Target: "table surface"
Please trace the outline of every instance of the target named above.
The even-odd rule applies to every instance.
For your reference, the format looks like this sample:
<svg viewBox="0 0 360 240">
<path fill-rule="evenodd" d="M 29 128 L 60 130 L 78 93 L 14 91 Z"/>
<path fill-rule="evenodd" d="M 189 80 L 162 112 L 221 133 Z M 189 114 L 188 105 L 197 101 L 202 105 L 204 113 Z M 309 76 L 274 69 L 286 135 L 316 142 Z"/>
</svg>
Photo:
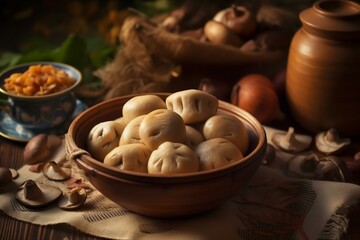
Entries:
<svg viewBox="0 0 360 240">
<path fill-rule="evenodd" d="M 0 212 L 0 233 L 1 239 L 55 239 L 100 239 L 84 233 L 69 225 L 65 224 L 42 226 L 20 221 L 6 215 L 2 212 Z M 18 169 L 23 166 L 23 150 L 25 146 L 25 143 L 16 142 L 0 137 L 0 166 Z M 358 231 L 360 224 L 360 207 L 350 209 L 349 216 L 350 219 L 348 231 L 344 239 L 360 239 L 360 231 Z M 348 163 L 353 161 L 354 154 L 360 151 L 360 140 L 353 142 L 349 148 L 339 156 L 346 162 Z M 360 175 L 358 171 L 350 177 L 349 182 L 360 185 Z"/>
</svg>

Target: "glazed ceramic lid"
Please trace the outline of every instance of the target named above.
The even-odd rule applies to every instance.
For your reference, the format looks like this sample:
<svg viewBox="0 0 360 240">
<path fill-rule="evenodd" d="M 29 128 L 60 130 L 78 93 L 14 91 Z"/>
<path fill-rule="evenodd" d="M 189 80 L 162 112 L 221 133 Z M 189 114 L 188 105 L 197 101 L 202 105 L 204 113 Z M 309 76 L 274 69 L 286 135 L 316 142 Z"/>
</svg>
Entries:
<svg viewBox="0 0 360 240">
<path fill-rule="evenodd" d="M 351 1 L 341 0 L 322 0 L 314 3 L 312 8 L 307 9 L 300 13 L 300 20 L 302 21 L 304 29 L 316 35 L 325 35 L 331 33 L 338 33 L 340 38 L 345 38 L 349 37 L 353 39 L 356 38 L 356 39 L 360 38 L 360 4 Z"/>
</svg>

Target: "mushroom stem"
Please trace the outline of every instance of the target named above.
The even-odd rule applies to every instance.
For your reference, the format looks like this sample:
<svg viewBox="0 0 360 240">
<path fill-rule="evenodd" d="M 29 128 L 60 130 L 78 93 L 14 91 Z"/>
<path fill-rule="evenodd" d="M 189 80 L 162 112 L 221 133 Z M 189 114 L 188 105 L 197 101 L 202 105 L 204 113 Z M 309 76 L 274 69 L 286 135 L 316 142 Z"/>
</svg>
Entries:
<svg viewBox="0 0 360 240">
<path fill-rule="evenodd" d="M 310 136 L 304 135 L 296 134 L 294 129 L 293 127 L 289 127 L 287 132 L 285 132 L 275 133 L 272 138 L 274 145 L 278 147 L 282 150 L 290 152 L 299 152 L 304 151 L 311 145 L 312 139 Z"/>
<path fill-rule="evenodd" d="M 284 136 L 280 141 L 280 144 L 283 148 L 288 149 L 292 149 L 293 147 L 296 143 L 297 142 L 293 127 L 289 127 L 289 128 L 287 132 Z"/>
<path fill-rule="evenodd" d="M 48 169 L 52 169 L 54 172 L 58 173 L 62 173 L 64 172 L 61 167 L 59 167 L 57 163 L 53 161 L 50 161 L 49 163 L 51 166 L 52 167 Z"/>
<path fill-rule="evenodd" d="M 69 194 L 69 202 L 73 204 L 76 203 L 78 203 L 80 201 L 81 197 L 80 193 L 78 192 L 82 189 L 78 188 L 75 188 L 71 190 Z"/>
<path fill-rule="evenodd" d="M 33 180 L 29 180 L 24 183 L 24 198 L 32 200 L 39 199 L 43 193 L 41 189 L 38 186 Z"/>
<path fill-rule="evenodd" d="M 326 140 L 330 142 L 338 142 L 339 138 L 338 131 L 337 133 L 336 129 L 332 128 L 330 129 L 329 129 L 326 133 L 324 137 L 325 139 Z"/>
<path fill-rule="evenodd" d="M 324 132 L 318 133 L 315 138 L 316 140 L 316 146 L 318 150 L 329 155 L 329 154 L 333 154 L 342 150 L 352 142 L 349 138 L 341 138 L 335 128 L 330 128 L 330 129 Z"/>
<path fill-rule="evenodd" d="M 80 207 L 85 203 L 87 196 L 85 189 L 81 188 L 74 188 L 67 194 L 62 198 L 58 204 L 59 207 L 64 210 L 71 210 L 76 209 Z"/>
<path fill-rule="evenodd" d="M 71 169 L 67 168 L 61 167 L 54 161 L 50 161 L 44 166 L 43 171 L 44 175 L 51 180 L 55 180 L 59 181 L 68 179 L 71 175 Z"/>
</svg>

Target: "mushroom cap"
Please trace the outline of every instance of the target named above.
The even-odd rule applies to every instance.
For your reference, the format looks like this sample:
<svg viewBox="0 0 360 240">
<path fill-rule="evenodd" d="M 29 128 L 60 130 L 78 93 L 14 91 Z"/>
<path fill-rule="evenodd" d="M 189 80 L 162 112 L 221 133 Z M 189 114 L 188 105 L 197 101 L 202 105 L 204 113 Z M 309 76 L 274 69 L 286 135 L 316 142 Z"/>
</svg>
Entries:
<svg viewBox="0 0 360 240">
<path fill-rule="evenodd" d="M 299 134 L 295 134 L 294 129 L 295 128 L 289 127 L 288 131 L 285 133 L 275 133 L 272 138 L 274 145 L 281 149 L 281 150 L 292 153 L 298 153 L 303 151 L 310 147 L 310 146 L 312 142 L 312 137 L 310 136 Z"/>
<path fill-rule="evenodd" d="M 346 182 L 349 178 L 349 174 L 350 176 L 349 170 L 345 161 L 340 158 L 336 156 L 325 156 L 319 160 L 319 163 L 317 169 L 318 179 L 331 181 Z"/>
<path fill-rule="evenodd" d="M 47 163 L 46 163 L 43 169 L 43 173 L 48 179 L 56 181 L 62 181 L 67 179 L 70 178 L 71 174 L 71 169 L 69 168 L 60 167 L 55 161 L 51 161 Z"/>
<path fill-rule="evenodd" d="M 55 149 L 60 145 L 62 141 L 61 137 L 56 136 L 56 135 L 41 133 L 31 138 L 24 148 L 24 160 L 25 164 L 33 164 L 37 163 L 46 162 L 53 154 Z"/>
<path fill-rule="evenodd" d="M 62 195 L 62 191 L 57 187 L 36 182 L 32 180 L 28 180 L 22 184 L 16 191 L 15 196 L 16 200 L 22 204 L 30 208 L 37 208 L 45 206 L 50 204 L 54 202 Z"/>
<path fill-rule="evenodd" d="M 306 154 L 300 155 L 294 155 L 294 158 L 289 161 L 288 170 L 287 176 L 298 177 L 308 179 L 313 179 L 316 175 L 316 167 L 319 161 L 317 155 L 311 152 Z"/>
<path fill-rule="evenodd" d="M 317 149 L 322 152 L 328 155 L 336 153 L 342 150 L 352 142 L 349 138 L 341 138 L 338 134 L 337 130 L 333 128 L 323 132 L 318 133 L 315 137 L 315 141 Z"/>
<path fill-rule="evenodd" d="M 77 209 L 82 206 L 85 202 L 87 198 L 87 193 L 85 189 L 81 188 L 74 188 L 76 189 L 72 189 L 68 194 L 64 195 L 63 196 L 59 201 L 58 204 L 59 208 L 63 209 L 64 210 L 72 210 Z"/>
<path fill-rule="evenodd" d="M 9 168 L 1 167 L 0 168 L 0 187 L 3 187 L 11 183 L 13 178 L 12 179 L 12 174 Z"/>
</svg>

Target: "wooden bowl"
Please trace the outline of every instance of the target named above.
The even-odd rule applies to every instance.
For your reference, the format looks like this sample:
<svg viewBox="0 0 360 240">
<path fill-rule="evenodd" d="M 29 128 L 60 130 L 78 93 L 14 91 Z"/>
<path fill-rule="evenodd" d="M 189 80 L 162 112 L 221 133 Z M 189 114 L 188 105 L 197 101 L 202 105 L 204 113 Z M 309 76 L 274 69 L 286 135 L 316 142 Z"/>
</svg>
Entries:
<svg viewBox="0 0 360 240">
<path fill-rule="evenodd" d="M 101 122 L 115 119 L 121 116 L 124 103 L 135 95 L 116 98 L 102 102 L 86 110 L 75 118 L 68 129 L 67 139 L 67 155 L 75 161 L 79 168 L 84 170 L 85 174 L 94 187 L 105 196 L 116 203 L 132 211 L 146 216 L 166 218 L 186 216 L 201 213 L 215 208 L 241 189 L 248 181 L 262 162 L 266 148 L 266 136 L 263 127 L 255 118 L 245 111 L 235 106 L 219 100 L 218 113 L 231 114 L 243 121 L 248 130 L 250 138 L 249 150 L 242 161 L 237 161 L 223 167 L 212 170 L 168 176 L 153 175 L 122 170 L 106 165 L 87 154 L 72 154 L 86 149 L 86 139 L 92 127 Z M 165 99 L 169 94 L 163 93 L 153 93 Z"/>
</svg>

